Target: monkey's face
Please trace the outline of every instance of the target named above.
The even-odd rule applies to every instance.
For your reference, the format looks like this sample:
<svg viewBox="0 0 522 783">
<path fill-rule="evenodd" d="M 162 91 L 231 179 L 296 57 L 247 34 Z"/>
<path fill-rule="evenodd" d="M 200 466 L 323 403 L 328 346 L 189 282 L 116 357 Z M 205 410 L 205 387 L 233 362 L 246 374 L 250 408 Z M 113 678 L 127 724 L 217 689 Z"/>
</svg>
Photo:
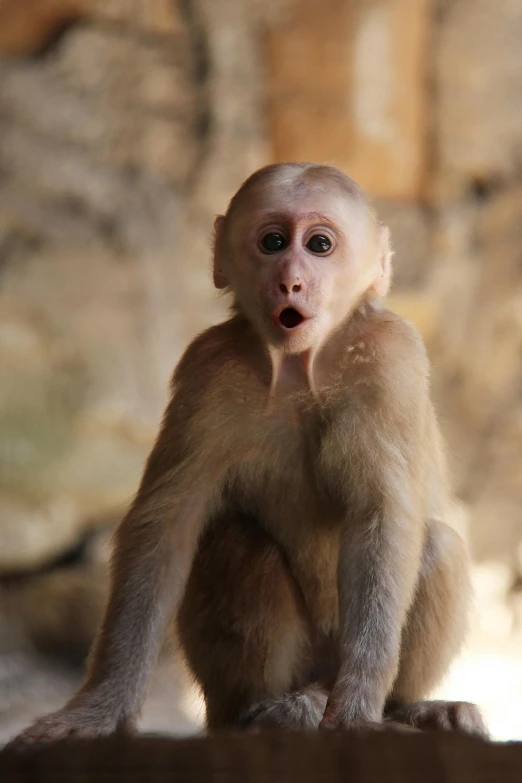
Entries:
<svg viewBox="0 0 522 783">
<path fill-rule="evenodd" d="M 228 249 L 224 272 L 241 308 L 268 344 L 289 353 L 298 353 L 318 347 L 326 338 L 350 313 L 379 274 L 378 247 L 375 223 L 367 209 L 335 188 L 302 182 L 261 189 L 254 193 L 234 218 L 232 226 L 227 226 Z"/>
</svg>

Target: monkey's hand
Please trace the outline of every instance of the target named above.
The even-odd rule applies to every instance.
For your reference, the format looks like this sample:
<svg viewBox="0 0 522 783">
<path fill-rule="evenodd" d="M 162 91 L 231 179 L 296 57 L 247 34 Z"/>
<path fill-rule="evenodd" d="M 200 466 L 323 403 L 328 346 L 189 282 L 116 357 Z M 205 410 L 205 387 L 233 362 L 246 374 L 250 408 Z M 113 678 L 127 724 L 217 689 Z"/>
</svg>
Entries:
<svg viewBox="0 0 522 783">
<path fill-rule="evenodd" d="M 94 738 L 119 733 L 132 733 L 136 729 L 131 721 L 122 721 L 119 717 L 115 717 L 108 709 L 103 709 L 97 704 L 90 704 L 84 699 L 82 703 L 72 703 L 61 709 L 37 720 L 5 747 L 16 752 L 24 752 L 37 745 L 54 742 L 69 738 Z"/>
<path fill-rule="evenodd" d="M 373 720 L 357 715 L 349 706 L 353 706 L 353 702 L 344 691 L 335 685 L 328 699 L 324 715 L 318 727 L 324 730 L 348 729 L 363 730 L 377 730 L 381 725 L 378 720 Z"/>
<path fill-rule="evenodd" d="M 345 694 L 338 691 L 334 688 L 329 697 L 324 715 L 319 725 L 319 730 L 349 730 L 363 733 L 379 731 L 394 731 L 402 733 L 410 733 L 419 731 L 412 725 L 393 720 L 373 720 L 354 714 L 353 701 Z"/>
<path fill-rule="evenodd" d="M 392 720 L 381 721 L 381 722 L 365 720 L 336 720 L 329 717 L 325 716 L 319 726 L 319 730 L 348 730 L 360 733 L 365 733 L 379 731 L 391 731 L 401 733 L 418 733 L 419 729 L 407 724 Z"/>
</svg>

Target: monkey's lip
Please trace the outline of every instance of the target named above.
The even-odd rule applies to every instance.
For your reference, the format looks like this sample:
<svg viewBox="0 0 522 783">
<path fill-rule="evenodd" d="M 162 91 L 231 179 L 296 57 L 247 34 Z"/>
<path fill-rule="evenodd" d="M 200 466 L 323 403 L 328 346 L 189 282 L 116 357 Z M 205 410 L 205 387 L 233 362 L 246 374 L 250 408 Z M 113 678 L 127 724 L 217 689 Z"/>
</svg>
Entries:
<svg viewBox="0 0 522 783">
<path fill-rule="evenodd" d="M 307 316 L 306 316 L 296 308 L 291 306 L 285 306 L 276 312 L 274 319 L 277 325 L 281 327 L 286 331 L 290 331 L 294 330 L 307 320 Z"/>
</svg>

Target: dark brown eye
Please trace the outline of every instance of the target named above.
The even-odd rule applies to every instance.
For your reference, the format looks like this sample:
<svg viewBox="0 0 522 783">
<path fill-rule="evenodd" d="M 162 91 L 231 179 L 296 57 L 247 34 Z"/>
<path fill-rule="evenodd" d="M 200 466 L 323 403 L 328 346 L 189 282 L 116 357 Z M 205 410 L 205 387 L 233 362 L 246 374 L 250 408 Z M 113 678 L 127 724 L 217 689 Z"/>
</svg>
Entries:
<svg viewBox="0 0 522 783">
<path fill-rule="evenodd" d="M 287 243 L 285 237 L 281 234 L 276 232 L 272 232 L 264 236 L 261 241 L 261 246 L 264 251 L 268 253 L 274 253 L 279 251 L 285 248 Z"/>
<path fill-rule="evenodd" d="M 311 237 L 306 246 L 310 251 L 316 254 L 323 254 L 328 252 L 331 248 L 332 244 L 329 238 L 323 235 L 315 235 Z"/>
</svg>

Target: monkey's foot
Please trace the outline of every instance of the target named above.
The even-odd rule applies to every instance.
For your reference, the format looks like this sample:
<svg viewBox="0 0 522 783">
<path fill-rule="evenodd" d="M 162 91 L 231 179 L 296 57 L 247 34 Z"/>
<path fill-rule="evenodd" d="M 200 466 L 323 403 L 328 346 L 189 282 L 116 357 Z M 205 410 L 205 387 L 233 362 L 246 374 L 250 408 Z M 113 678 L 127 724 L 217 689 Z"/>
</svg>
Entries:
<svg viewBox="0 0 522 783">
<path fill-rule="evenodd" d="M 280 728 L 296 730 L 316 730 L 323 716 L 327 701 L 327 694 L 325 690 L 315 686 L 310 686 L 301 690 L 289 693 L 279 698 L 268 699 L 255 705 L 240 717 L 240 726 L 248 729 L 265 728 Z"/>
<path fill-rule="evenodd" d="M 455 730 L 488 738 L 489 734 L 478 707 L 472 703 L 464 702 L 436 701 L 423 701 L 390 709 L 385 720 L 404 723 L 419 729 L 430 730 Z"/>
</svg>

